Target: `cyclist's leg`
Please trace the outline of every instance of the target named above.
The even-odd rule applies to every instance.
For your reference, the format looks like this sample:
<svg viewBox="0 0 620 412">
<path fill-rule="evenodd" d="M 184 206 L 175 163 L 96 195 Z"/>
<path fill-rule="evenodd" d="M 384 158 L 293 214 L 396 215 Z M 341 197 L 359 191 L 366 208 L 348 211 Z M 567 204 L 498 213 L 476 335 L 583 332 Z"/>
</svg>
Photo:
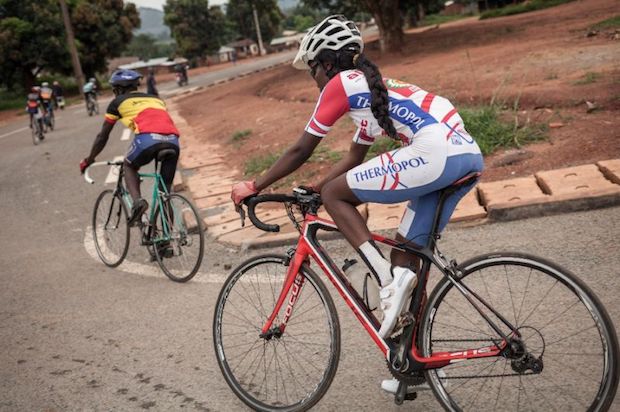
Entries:
<svg viewBox="0 0 620 412">
<path fill-rule="evenodd" d="M 160 145 L 162 147 L 157 150 L 160 150 L 170 148 L 175 149 L 177 154 L 173 157 L 166 158 L 161 164 L 161 172 L 160 172 L 166 186 L 168 193 L 171 193 L 172 186 L 179 156 L 179 148 L 178 144 L 172 144 L 174 143 L 167 144 L 165 143 Z"/>
</svg>

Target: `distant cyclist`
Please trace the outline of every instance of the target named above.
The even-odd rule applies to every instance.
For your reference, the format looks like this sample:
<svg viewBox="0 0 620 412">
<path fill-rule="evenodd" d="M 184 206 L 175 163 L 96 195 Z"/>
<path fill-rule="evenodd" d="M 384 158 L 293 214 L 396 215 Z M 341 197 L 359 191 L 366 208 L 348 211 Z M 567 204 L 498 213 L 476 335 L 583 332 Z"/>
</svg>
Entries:
<svg viewBox="0 0 620 412">
<path fill-rule="evenodd" d="M 83 88 L 83 92 L 86 104 L 87 104 L 87 108 L 88 110 L 88 105 L 89 97 L 92 97 L 96 102 L 97 98 L 97 90 L 96 79 L 94 78 L 90 78 L 87 83 L 84 84 Z"/>
<path fill-rule="evenodd" d="M 177 155 L 164 160 L 161 165 L 161 174 L 169 192 L 170 191 L 176 169 L 179 152 L 179 132 L 169 114 L 163 101 L 154 96 L 137 91 L 142 75 L 132 70 L 117 70 L 112 75 L 109 82 L 112 87 L 115 97 L 107 108 L 103 125 L 93 144 L 90 155 L 80 163 L 80 170 L 83 174 L 85 169 L 94 162 L 97 155 L 104 149 L 114 124 L 119 120 L 134 132 L 135 136 L 126 155 L 123 167 L 126 186 L 133 200 L 132 212 L 129 221 L 130 226 L 135 224 L 148 207 L 147 201 L 141 198 L 140 183 L 138 172 L 141 167 L 152 161 L 160 150 L 167 149 L 173 149 Z"/>
<path fill-rule="evenodd" d="M 44 129 L 43 124 L 43 119 L 44 109 L 40 94 L 40 88 L 37 86 L 33 86 L 30 92 L 27 96 L 26 110 L 29 114 L 30 120 L 30 128 L 34 127 L 33 126 L 33 119 L 38 122 L 42 131 Z M 43 137 L 43 135 L 40 136 Z"/>
<path fill-rule="evenodd" d="M 55 104 L 55 108 L 59 108 L 64 110 L 64 104 L 65 106 L 64 97 L 64 91 L 62 87 L 58 81 L 54 81 L 52 87 L 54 100 Z"/>
<path fill-rule="evenodd" d="M 54 104 L 54 98 L 53 89 L 50 87 L 48 82 L 42 82 L 40 90 L 40 96 L 41 100 L 46 112 L 46 118 L 47 118 L 53 114 Z"/>
</svg>

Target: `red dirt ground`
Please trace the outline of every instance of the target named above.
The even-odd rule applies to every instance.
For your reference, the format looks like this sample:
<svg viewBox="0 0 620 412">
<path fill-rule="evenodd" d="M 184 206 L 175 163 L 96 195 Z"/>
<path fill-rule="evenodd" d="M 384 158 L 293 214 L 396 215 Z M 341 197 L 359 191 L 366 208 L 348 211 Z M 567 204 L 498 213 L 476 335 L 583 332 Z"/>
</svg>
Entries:
<svg viewBox="0 0 620 412">
<path fill-rule="evenodd" d="M 473 18 L 431 28 L 413 30 L 407 33 L 404 51 L 396 55 L 379 55 L 377 41 L 367 42 L 366 53 L 381 69 L 384 76 L 404 80 L 452 100 L 457 105 L 488 104 L 492 99 L 511 107 L 518 101 L 520 120 L 550 124 L 549 140 L 512 150 L 500 150 L 486 157 L 485 180 L 490 181 L 531 174 L 535 172 L 620 157 L 620 44 L 613 30 L 587 37 L 589 27 L 618 13 L 617 2 L 605 0 L 587 0 L 573 2 L 545 10 L 507 17 L 480 21 Z M 209 89 L 179 101 L 181 113 L 194 129 L 198 142 L 220 143 L 233 168 L 243 171 L 245 162 L 253 157 L 282 151 L 298 138 L 313 111 L 319 91 L 309 75 L 287 66 L 260 73 Z M 341 118 L 322 144 L 333 150 L 347 151 L 354 128 L 350 120 Z M 329 162 L 306 164 L 296 176 L 282 184 L 288 185 L 312 182 L 329 168 Z M 251 134 L 241 143 L 232 142 L 233 133 L 251 129 Z M 586 101 L 596 103 L 597 109 L 588 113 Z M 587 73 L 595 73 L 595 81 L 583 82 Z M 199 145 L 191 148 L 199 152 Z"/>
</svg>

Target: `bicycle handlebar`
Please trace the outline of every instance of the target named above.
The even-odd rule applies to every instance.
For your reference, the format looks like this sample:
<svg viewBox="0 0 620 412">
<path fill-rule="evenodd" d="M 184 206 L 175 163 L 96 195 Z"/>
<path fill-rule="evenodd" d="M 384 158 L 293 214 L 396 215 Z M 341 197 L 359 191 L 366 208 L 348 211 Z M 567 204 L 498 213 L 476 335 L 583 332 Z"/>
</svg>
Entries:
<svg viewBox="0 0 620 412">
<path fill-rule="evenodd" d="M 280 232 L 280 226 L 276 224 L 268 224 L 263 222 L 256 216 L 255 209 L 258 204 L 268 202 L 273 202 L 284 203 L 289 202 L 298 204 L 299 202 L 296 196 L 293 196 L 281 194 L 266 194 L 262 195 L 257 195 L 244 200 L 244 204 L 248 207 L 248 217 L 255 227 L 264 231 L 271 232 Z M 243 221 L 244 213 L 240 212 Z"/>
<path fill-rule="evenodd" d="M 84 174 L 84 178 L 88 183 L 93 184 L 96 182 L 89 176 L 89 172 L 90 168 L 94 166 L 111 165 L 119 166 L 123 164 L 123 161 L 103 161 L 99 162 L 95 162 L 90 165 L 85 169 Z"/>
</svg>

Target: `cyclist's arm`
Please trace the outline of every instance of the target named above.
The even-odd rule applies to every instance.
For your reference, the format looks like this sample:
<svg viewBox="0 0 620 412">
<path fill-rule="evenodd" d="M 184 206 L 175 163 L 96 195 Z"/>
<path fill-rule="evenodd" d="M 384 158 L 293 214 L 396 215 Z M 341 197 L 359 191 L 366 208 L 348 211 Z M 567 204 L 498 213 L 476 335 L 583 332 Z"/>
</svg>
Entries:
<svg viewBox="0 0 620 412">
<path fill-rule="evenodd" d="M 352 142 L 349 151 L 344 158 L 339 161 L 319 183 L 315 185 L 314 189 L 318 191 L 329 181 L 345 173 L 354 167 L 357 166 L 363 162 L 368 151 L 371 146 L 359 144 Z"/>
<path fill-rule="evenodd" d="M 93 143 L 90 154 L 87 158 L 88 163 L 93 163 L 96 157 L 105 147 L 109 138 L 110 133 L 113 127 L 114 127 L 114 123 L 112 123 L 105 121 L 103 124 L 100 132 L 95 139 Z"/>
<path fill-rule="evenodd" d="M 255 182 L 255 186 L 258 191 L 262 190 L 278 180 L 288 175 L 299 168 L 311 155 L 315 148 L 321 140 L 321 138 L 307 132 L 304 132 L 297 142 L 293 146 L 289 147 L 286 151 L 264 175 L 258 177 Z"/>
</svg>

